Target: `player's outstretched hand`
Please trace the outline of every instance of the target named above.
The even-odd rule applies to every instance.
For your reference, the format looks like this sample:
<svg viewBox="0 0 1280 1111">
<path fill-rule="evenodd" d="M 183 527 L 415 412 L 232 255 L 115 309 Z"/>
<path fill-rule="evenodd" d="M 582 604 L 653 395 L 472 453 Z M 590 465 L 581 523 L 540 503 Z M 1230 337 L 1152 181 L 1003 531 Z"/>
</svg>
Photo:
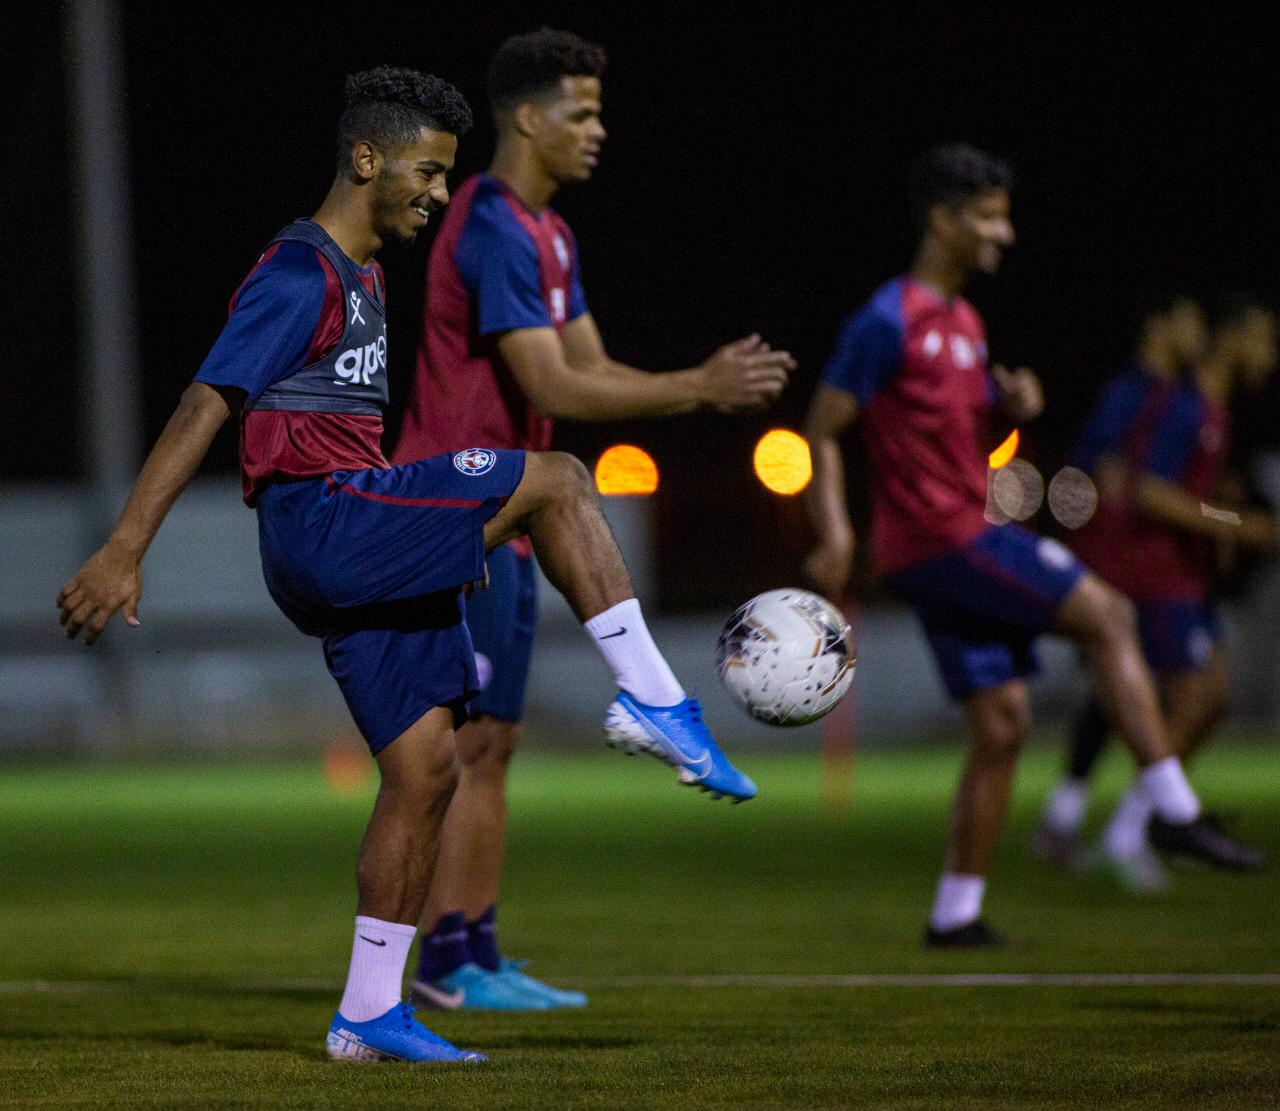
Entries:
<svg viewBox="0 0 1280 1111">
<path fill-rule="evenodd" d="M 787 384 L 789 373 L 797 365 L 788 352 L 774 350 L 756 333 L 720 348 L 700 366 L 702 382 L 702 400 L 705 405 L 729 413 L 750 411 L 766 407 L 775 401 Z"/>
<path fill-rule="evenodd" d="M 60 623 L 69 639 L 76 639 L 84 629 L 84 643 L 89 646 L 96 641 L 113 615 L 123 608 L 126 623 L 133 628 L 139 625 L 137 612 L 142 590 L 142 575 L 140 559 L 109 542 L 86 561 L 77 574 L 62 587 L 57 596 Z"/>
<path fill-rule="evenodd" d="M 804 560 L 803 571 L 818 592 L 837 604 L 844 595 L 852 572 L 853 548 L 824 543 L 819 543 Z"/>
<path fill-rule="evenodd" d="M 1000 407 L 1005 416 L 1017 424 L 1029 421 L 1040 415 L 1044 407 L 1043 389 L 1037 376 L 1028 367 L 1021 367 L 1011 372 L 999 364 L 991 366 L 991 374 L 996 387 Z"/>
</svg>

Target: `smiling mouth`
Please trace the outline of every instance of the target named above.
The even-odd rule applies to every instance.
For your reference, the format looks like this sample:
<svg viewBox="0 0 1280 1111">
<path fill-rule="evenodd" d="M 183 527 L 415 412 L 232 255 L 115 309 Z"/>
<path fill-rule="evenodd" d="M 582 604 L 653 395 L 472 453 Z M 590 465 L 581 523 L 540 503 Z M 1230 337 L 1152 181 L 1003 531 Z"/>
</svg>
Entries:
<svg viewBox="0 0 1280 1111">
<path fill-rule="evenodd" d="M 412 205 L 411 207 L 414 212 L 421 217 L 424 224 L 429 222 L 430 210 L 424 206 L 416 205 Z"/>
</svg>

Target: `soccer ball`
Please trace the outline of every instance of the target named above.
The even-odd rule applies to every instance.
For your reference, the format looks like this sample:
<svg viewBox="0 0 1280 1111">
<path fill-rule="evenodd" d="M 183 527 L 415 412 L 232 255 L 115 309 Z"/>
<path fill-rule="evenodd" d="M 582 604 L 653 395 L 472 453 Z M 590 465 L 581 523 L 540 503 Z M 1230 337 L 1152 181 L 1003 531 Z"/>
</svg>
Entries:
<svg viewBox="0 0 1280 1111">
<path fill-rule="evenodd" d="M 786 588 L 765 592 L 751 599 L 730 617 L 719 639 L 716 653 L 717 669 L 725 689 L 751 716 L 765 723 L 783 726 L 803 725 L 823 717 L 845 696 L 852 684 L 856 660 L 851 628 L 839 610 L 823 597 L 805 590 Z"/>
</svg>

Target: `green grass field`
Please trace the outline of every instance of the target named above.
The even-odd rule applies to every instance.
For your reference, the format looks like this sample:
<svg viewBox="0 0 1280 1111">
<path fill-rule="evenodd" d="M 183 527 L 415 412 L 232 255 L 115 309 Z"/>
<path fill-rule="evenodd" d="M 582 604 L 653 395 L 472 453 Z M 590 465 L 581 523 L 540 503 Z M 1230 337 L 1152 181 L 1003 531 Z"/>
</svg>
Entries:
<svg viewBox="0 0 1280 1111">
<path fill-rule="evenodd" d="M 1280 886 L 1276 871 L 1243 878 L 1185 869 L 1167 897 L 1124 895 L 1099 878 L 1066 879 L 1028 860 L 1025 844 L 1060 753 L 1050 745 L 1029 752 L 986 906 L 990 918 L 1018 942 L 1001 953 L 927 954 L 917 944 L 939 864 L 960 748 L 953 746 L 863 755 L 846 814 L 823 812 L 815 758 L 755 757 L 743 761 L 762 787 L 759 800 L 733 809 L 677 787 L 671 772 L 646 759 L 523 757 L 515 766 L 509 875 L 501 919 L 507 950 L 533 960 L 533 974 L 591 992 L 589 1009 L 540 1015 L 437 1014 L 435 1029 L 491 1056 L 481 1068 L 331 1065 L 321 1049 L 350 952 L 354 856 L 371 795 L 335 796 L 315 763 L 253 766 L 137 765 L 11 769 L 0 774 L 0 1106 L 187 1107 L 988 1107 L 992 1106 L 1275 1107 L 1280 1104 L 1280 985 L 851 986 L 798 979 L 832 974 L 1057 973 L 1280 973 Z M 1239 829 L 1280 858 L 1280 748 L 1257 738 L 1207 752 L 1195 778 L 1209 802 L 1239 815 Z M 1126 771 L 1114 755 L 1102 779 L 1096 817 L 1121 788 Z"/>
</svg>

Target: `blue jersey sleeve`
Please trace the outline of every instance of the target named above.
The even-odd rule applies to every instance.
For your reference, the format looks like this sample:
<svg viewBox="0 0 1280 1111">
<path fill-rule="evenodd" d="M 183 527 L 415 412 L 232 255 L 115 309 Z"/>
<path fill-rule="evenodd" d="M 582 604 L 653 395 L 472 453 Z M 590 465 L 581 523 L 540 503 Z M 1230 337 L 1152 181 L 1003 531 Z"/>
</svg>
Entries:
<svg viewBox="0 0 1280 1111">
<path fill-rule="evenodd" d="M 573 263 L 571 273 L 568 303 L 567 320 L 571 321 L 587 313 L 588 309 L 585 293 L 580 278 L 580 266 L 575 243 L 573 250 Z"/>
<path fill-rule="evenodd" d="M 867 404 L 874 396 L 902 366 L 903 329 L 899 324 L 873 309 L 865 308 L 849 318 L 842 327 L 822 376 L 823 383 L 852 394 L 860 404 Z"/>
<path fill-rule="evenodd" d="M 1108 381 L 1088 417 L 1074 446 L 1072 460 L 1074 466 L 1091 473 L 1097 466 L 1103 456 L 1123 450 L 1125 438 L 1132 428 L 1145 395 L 1145 376 L 1126 371 Z"/>
<path fill-rule="evenodd" d="M 315 248 L 303 243 L 286 241 L 281 243 L 271 257 L 254 269 L 239 291 L 230 317 L 194 379 L 212 386 L 229 386 L 243 390 L 251 403 L 271 384 L 304 367 L 323 308 L 326 285 L 325 274 Z"/>
<path fill-rule="evenodd" d="M 464 283 L 474 298 L 478 331 L 485 336 L 516 329 L 554 326 L 542 293 L 537 249 L 505 207 L 505 200 L 495 198 L 475 202 L 456 246 L 455 259 Z"/>
<path fill-rule="evenodd" d="M 1199 440 L 1203 417 L 1199 396 L 1192 389 L 1183 389 L 1163 416 L 1156 430 L 1144 468 L 1145 472 L 1172 483 L 1180 482 L 1184 476 Z"/>
</svg>

